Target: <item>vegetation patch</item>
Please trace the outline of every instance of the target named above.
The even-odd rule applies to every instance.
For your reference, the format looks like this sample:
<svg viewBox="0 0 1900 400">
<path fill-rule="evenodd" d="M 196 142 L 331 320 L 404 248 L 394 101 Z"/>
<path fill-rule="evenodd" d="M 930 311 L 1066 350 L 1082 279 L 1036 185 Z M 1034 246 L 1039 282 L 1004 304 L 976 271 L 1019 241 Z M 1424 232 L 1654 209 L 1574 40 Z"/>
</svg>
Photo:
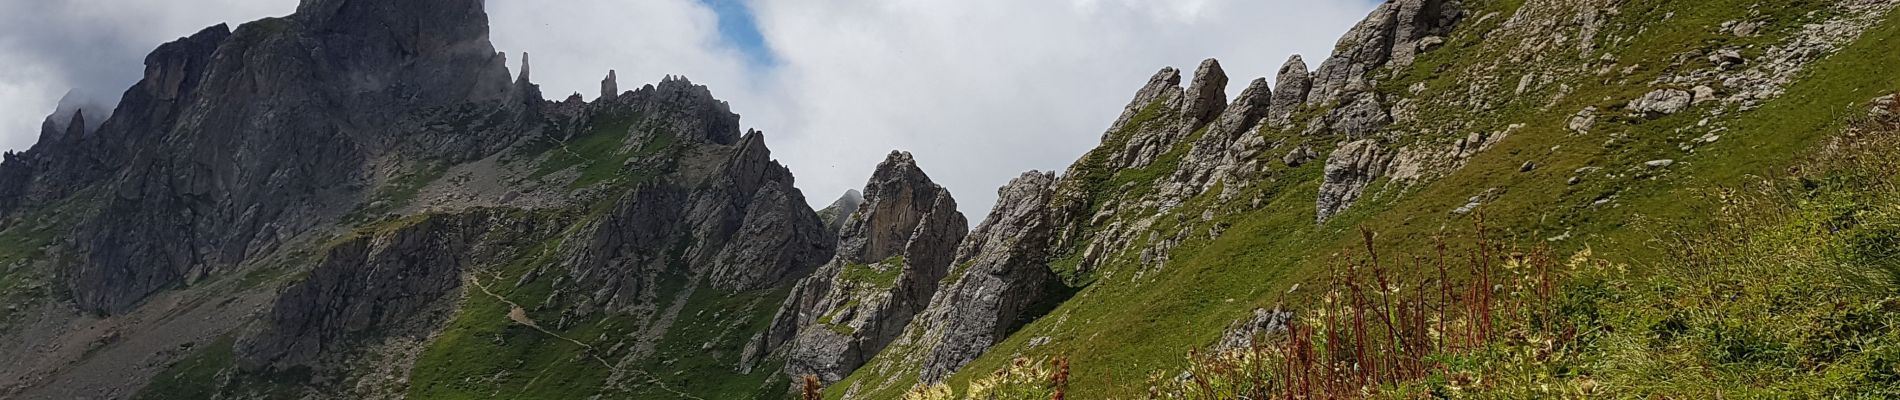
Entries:
<svg viewBox="0 0 1900 400">
<path fill-rule="evenodd" d="M 873 264 L 866 264 L 846 263 L 840 272 L 840 279 L 845 282 L 852 282 L 868 285 L 873 289 L 886 289 L 895 287 L 897 280 L 907 267 L 905 259 L 901 254 Z"/>
</svg>

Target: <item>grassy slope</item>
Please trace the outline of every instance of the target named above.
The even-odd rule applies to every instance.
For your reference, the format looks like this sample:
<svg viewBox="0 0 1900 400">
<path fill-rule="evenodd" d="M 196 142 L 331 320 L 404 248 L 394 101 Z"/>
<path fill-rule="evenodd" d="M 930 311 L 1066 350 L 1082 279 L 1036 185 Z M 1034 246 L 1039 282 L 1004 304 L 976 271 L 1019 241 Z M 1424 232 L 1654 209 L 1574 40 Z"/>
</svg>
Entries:
<svg viewBox="0 0 1900 400">
<path fill-rule="evenodd" d="M 1569 232 L 1579 239 L 1557 243 L 1560 248 L 1596 247 L 1612 258 L 1638 264 L 1662 254 L 1650 246 L 1665 229 L 1696 229 L 1714 203 L 1696 194 L 1786 169 L 1796 151 L 1809 147 L 1841 124 L 1845 116 L 1879 93 L 1900 89 L 1900 76 L 1879 73 L 1889 65 L 1900 27 L 1890 20 L 1844 51 L 1810 67 L 1786 95 L 1756 111 L 1734 115 L 1722 142 L 1687 155 L 1674 147 L 1683 140 L 1674 130 L 1694 124 L 1694 112 L 1631 125 L 1601 120 L 1597 126 L 1615 129 L 1634 139 L 1605 147 L 1602 132 L 1575 138 L 1563 127 L 1570 114 L 1586 106 L 1615 106 L 1652 89 L 1646 83 L 1661 70 L 1641 70 L 1629 79 L 1605 86 L 1578 82 L 1578 91 L 1544 112 L 1532 104 L 1510 104 L 1488 113 L 1459 115 L 1489 129 L 1520 122 L 1527 126 L 1450 177 L 1403 195 L 1374 185 L 1367 200 L 1325 226 L 1312 226 L 1311 203 L 1317 188 L 1317 164 L 1275 174 L 1270 206 L 1224 218 L 1234 226 L 1219 241 L 1191 240 L 1175 250 L 1173 264 L 1144 280 L 1115 279 L 1110 272 L 1075 298 L 1029 326 L 969 366 L 952 381 L 961 382 L 999 368 L 1015 355 L 1065 355 L 1073 359 L 1076 398 L 1145 394 L 1148 375 L 1179 366 L 1187 350 L 1210 344 L 1225 325 L 1250 308 L 1275 304 L 1287 286 L 1322 272 L 1321 257 L 1354 247 L 1349 231 L 1360 225 L 1381 233 L 1381 244 L 1418 254 L 1437 235 L 1457 232 L 1471 224 L 1447 212 L 1488 187 L 1507 193 L 1484 207 L 1491 223 L 1518 241 L 1528 243 Z M 1665 58 L 1688 50 L 1730 44 L 1713 30 L 1713 25 L 1746 17 L 1748 1 L 1648 1 L 1626 3 L 1621 21 L 1658 21 L 1671 12 L 1675 14 L 1623 46 L 1607 49 L 1620 55 L 1624 65 L 1667 65 Z M 1657 178 L 1566 186 L 1571 171 L 1584 166 L 1624 168 L 1662 157 L 1682 161 L 1677 170 Z M 1469 65 L 1482 57 L 1470 30 L 1455 35 L 1445 50 L 1427 54 L 1411 75 L 1381 85 L 1382 90 L 1434 79 L 1425 76 L 1442 64 Z M 1808 1 L 1766 5 L 1769 19 L 1790 20 L 1812 6 Z M 1608 192 L 1617 194 L 1616 208 L 1591 208 L 1586 205 Z M 1496 2 L 1477 6 L 1508 16 L 1520 4 Z M 1031 349 L 1025 343 L 1041 335 L 1056 339 L 1049 345 Z M 1521 175 L 1517 168 L 1529 159 L 1544 166 Z M 1105 268 L 1124 272 L 1138 267 L 1124 265 Z M 1447 84 L 1459 77 L 1447 75 L 1434 78 Z M 1182 212 L 1199 214 L 1192 205 Z"/>
<path fill-rule="evenodd" d="M 71 228 L 77 220 L 93 212 L 97 204 L 98 191 L 87 191 L 72 196 L 66 201 L 54 206 L 21 211 L 11 224 L 0 230 L 0 303 L 8 306 L 0 309 L 0 330 L 10 329 L 11 320 L 14 313 L 27 310 L 39 302 L 65 297 L 64 288 L 55 279 L 54 264 L 47 249 L 71 236 Z"/>
<path fill-rule="evenodd" d="M 476 275 L 494 294 L 522 306 L 530 317 L 554 335 L 510 321 L 510 306 L 472 286 L 449 326 L 427 348 L 412 371 L 409 399 L 538 398 L 585 398 L 598 394 L 614 398 L 680 398 L 682 393 L 705 398 L 764 398 L 781 392 L 785 382 L 768 366 L 745 376 L 733 372 L 746 339 L 764 327 L 786 290 L 726 293 L 693 282 L 676 269 L 660 279 L 657 310 L 673 306 L 682 290 L 692 290 L 673 325 L 657 341 L 651 354 L 623 365 L 621 361 L 631 350 L 631 338 L 645 332 L 647 322 L 624 316 L 597 316 L 564 329 L 552 326 L 563 316 L 541 307 L 553 290 L 547 277 L 518 288 L 513 283 L 538 268 L 560 269 L 554 250 L 575 231 L 570 230 L 537 245 L 507 264 L 480 269 Z M 646 168 L 670 169 L 682 149 L 671 136 L 636 126 L 636 117 L 614 114 L 595 123 L 570 143 L 528 149 L 542 152 L 532 178 L 576 168 L 579 172 L 569 188 L 603 185 L 624 188 L 669 172 L 624 167 L 636 159 Z M 598 217 L 612 206 L 612 197 L 582 209 L 552 212 L 590 218 Z M 639 145 L 629 149 L 628 142 L 639 137 Z"/>
</svg>

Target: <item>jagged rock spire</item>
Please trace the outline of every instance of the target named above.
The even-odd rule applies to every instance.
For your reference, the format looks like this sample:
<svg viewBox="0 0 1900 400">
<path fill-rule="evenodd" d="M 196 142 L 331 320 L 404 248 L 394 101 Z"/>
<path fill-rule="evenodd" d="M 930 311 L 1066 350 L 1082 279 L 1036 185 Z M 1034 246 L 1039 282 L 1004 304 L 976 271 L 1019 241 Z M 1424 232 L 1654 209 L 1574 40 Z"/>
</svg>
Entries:
<svg viewBox="0 0 1900 400">
<path fill-rule="evenodd" d="M 609 70 L 608 74 L 603 80 L 601 84 L 601 93 L 598 100 L 603 101 L 611 101 L 617 98 L 619 93 L 616 74 L 615 70 Z"/>
<path fill-rule="evenodd" d="M 1229 79 L 1216 59 L 1209 58 L 1203 61 L 1196 70 L 1193 82 L 1186 91 L 1187 97 L 1182 99 L 1181 114 L 1185 119 L 1184 131 L 1191 132 L 1205 126 L 1221 114 L 1227 104 L 1226 89 Z"/>
<path fill-rule="evenodd" d="M 88 127 L 83 109 L 74 110 L 71 120 L 68 123 L 64 134 L 64 138 L 70 140 L 83 138 L 88 132 Z"/>
<path fill-rule="evenodd" d="M 521 57 L 520 70 L 516 82 L 517 85 L 529 84 L 531 80 L 531 76 L 530 53 L 523 52 Z"/>
<path fill-rule="evenodd" d="M 520 70 L 514 84 L 513 91 L 517 100 L 529 104 L 541 102 L 544 98 L 539 86 L 531 81 L 531 73 L 530 54 L 524 51 L 521 56 Z"/>
</svg>

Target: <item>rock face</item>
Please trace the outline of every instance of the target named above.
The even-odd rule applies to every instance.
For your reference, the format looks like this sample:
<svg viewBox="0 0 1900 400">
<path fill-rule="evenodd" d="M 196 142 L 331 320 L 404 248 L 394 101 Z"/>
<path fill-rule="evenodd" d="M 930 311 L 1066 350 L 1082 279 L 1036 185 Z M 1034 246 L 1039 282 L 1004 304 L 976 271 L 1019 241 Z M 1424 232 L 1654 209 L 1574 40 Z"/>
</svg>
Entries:
<svg viewBox="0 0 1900 400">
<path fill-rule="evenodd" d="M 1330 105 L 1335 101 L 1349 98 L 1352 92 L 1348 87 L 1352 80 L 1361 79 L 1366 72 L 1373 71 L 1390 63 L 1402 66 L 1411 64 L 1424 45 L 1432 42 L 1429 38 L 1446 34 L 1463 16 L 1462 3 L 1457 0 L 1388 0 L 1373 10 L 1371 14 L 1338 40 L 1335 53 L 1319 67 L 1315 73 L 1310 102 L 1322 105 Z"/>
<path fill-rule="evenodd" d="M 1194 80 L 1186 92 L 1187 97 L 1180 107 L 1185 124 L 1182 130 L 1191 132 L 1211 123 L 1220 116 L 1227 103 L 1225 89 L 1229 79 L 1216 59 L 1207 59 L 1202 62 L 1194 74 Z"/>
<path fill-rule="evenodd" d="M 453 160 L 489 153 L 512 142 L 505 129 L 470 129 L 449 136 L 429 132 L 441 118 L 487 119 L 507 126 L 521 115 L 450 116 L 435 110 L 500 101 L 508 94 L 507 71 L 487 40 L 487 21 L 481 0 L 356 2 L 309 0 L 291 17 L 255 21 L 232 31 L 221 24 L 159 48 L 146 58 L 145 77 L 123 96 L 114 117 L 76 142 L 46 142 L 4 167 L 0 202 L 12 209 L 60 198 L 97 183 L 112 186 L 99 194 L 100 213 L 74 229 L 78 255 L 65 269 L 66 283 L 79 307 L 99 314 L 126 311 L 152 292 L 229 269 L 254 255 L 267 252 L 334 212 L 336 200 L 351 198 L 369 177 L 368 162 L 398 153 Z"/>
<path fill-rule="evenodd" d="M 240 359 L 247 368 L 257 370 L 312 366 L 321 356 L 337 353 L 348 337 L 373 331 L 398 329 L 416 315 L 462 285 L 461 274 L 484 256 L 477 249 L 494 245 L 482 243 L 485 237 L 525 237 L 533 229 L 532 221 L 509 221 L 485 211 L 452 216 L 430 216 L 380 235 L 355 237 L 331 248 L 308 277 L 279 295 L 262 332 L 247 338 L 239 345 Z"/>
<path fill-rule="evenodd" d="M 1249 160 L 1262 143 L 1243 141 L 1243 136 L 1249 135 L 1258 141 L 1260 121 L 1270 114 L 1273 94 L 1264 78 L 1254 80 L 1242 94 L 1207 126 L 1201 137 L 1193 143 L 1187 155 L 1183 157 L 1171 180 L 1163 190 L 1177 200 L 1202 193 L 1215 184 L 1226 182 L 1244 162 Z"/>
<path fill-rule="evenodd" d="M 786 359 L 785 373 L 794 377 L 814 375 L 826 382 L 839 381 L 884 349 L 931 300 L 957 253 L 957 245 L 968 232 L 968 226 L 949 193 L 928 178 L 908 153 L 893 152 L 878 167 L 864 190 L 864 204 L 848 218 L 840 232 L 836 256 L 811 276 L 797 283 L 768 328 L 749 347 L 746 363 L 758 362 L 767 353 L 782 352 Z"/>
<path fill-rule="evenodd" d="M 1327 160 L 1324 170 L 1324 180 L 1321 187 L 1317 204 L 1318 221 L 1322 223 L 1349 207 L 1358 200 L 1368 185 L 1384 174 L 1392 157 L 1384 152 L 1375 139 L 1363 139 L 1341 145 Z"/>
<path fill-rule="evenodd" d="M 959 248 L 954 273 L 907 330 L 921 332 L 920 340 L 908 344 L 908 348 L 923 349 L 920 380 L 925 383 L 936 383 L 947 377 L 1036 316 L 1035 308 L 1050 300 L 1051 286 L 1059 282 L 1048 266 L 1055 226 L 1051 223 L 1049 205 L 1054 192 L 1056 178 L 1053 174 L 1030 171 L 1013 180 L 999 191 L 999 200 L 987 218 L 966 239 Z"/>
<path fill-rule="evenodd" d="M 835 233 L 841 229 L 846 219 L 857 211 L 864 201 L 863 194 L 855 189 L 850 189 L 827 207 L 818 212 L 819 218 L 825 223 L 827 231 Z"/>
<path fill-rule="evenodd" d="M 804 276 L 832 255 L 832 237 L 795 187 L 788 170 L 771 159 L 762 132 L 751 132 L 729 147 L 710 142 L 726 137 L 721 133 L 690 128 L 705 134 L 699 147 L 723 149 L 724 158 L 704 160 L 719 166 L 703 176 L 673 175 L 640 183 L 618 197 L 609 212 L 594 220 L 582 222 L 572 237 L 557 249 L 561 262 L 544 266 L 523 280 L 550 279 L 556 289 L 549 301 L 566 306 L 562 313 L 568 319 L 579 319 L 603 312 L 637 315 L 655 314 L 664 276 L 676 273 L 708 280 L 712 287 L 736 292 L 774 287 Z M 685 121 L 654 123 L 681 127 L 704 126 L 691 121 L 702 114 L 696 111 L 671 110 L 678 113 L 649 114 L 663 121 L 683 117 Z M 647 88 L 628 99 L 631 104 L 642 104 Z"/>
<path fill-rule="evenodd" d="M 1303 104 L 1307 101 L 1307 97 L 1312 88 L 1312 82 L 1306 63 L 1299 55 L 1292 55 L 1277 73 L 1276 81 L 1277 85 L 1273 90 L 1273 94 L 1270 104 L 1267 120 L 1270 126 L 1278 128 L 1290 125 L 1292 115 Z"/>
<path fill-rule="evenodd" d="M 1377 132 L 1392 122 L 1392 117 L 1380 102 L 1376 93 L 1361 93 L 1350 103 L 1334 110 L 1327 118 L 1333 132 L 1353 138 L 1362 138 Z"/>
</svg>

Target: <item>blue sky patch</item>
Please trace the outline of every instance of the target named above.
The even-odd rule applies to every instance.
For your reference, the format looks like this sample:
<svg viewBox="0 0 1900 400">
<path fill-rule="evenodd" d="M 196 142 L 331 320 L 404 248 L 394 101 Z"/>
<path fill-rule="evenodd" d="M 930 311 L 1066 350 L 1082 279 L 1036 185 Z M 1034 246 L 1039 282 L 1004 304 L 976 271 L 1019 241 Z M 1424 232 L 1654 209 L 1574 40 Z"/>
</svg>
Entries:
<svg viewBox="0 0 1900 400">
<path fill-rule="evenodd" d="M 723 41 L 740 51 L 745 57 L 748 65 L 756 67 L 772 67 L 777 65 L 778 61 L 764 40 L 747 0 L 697 0 L 716 13 L 719 33 Z"/>
</svg>

